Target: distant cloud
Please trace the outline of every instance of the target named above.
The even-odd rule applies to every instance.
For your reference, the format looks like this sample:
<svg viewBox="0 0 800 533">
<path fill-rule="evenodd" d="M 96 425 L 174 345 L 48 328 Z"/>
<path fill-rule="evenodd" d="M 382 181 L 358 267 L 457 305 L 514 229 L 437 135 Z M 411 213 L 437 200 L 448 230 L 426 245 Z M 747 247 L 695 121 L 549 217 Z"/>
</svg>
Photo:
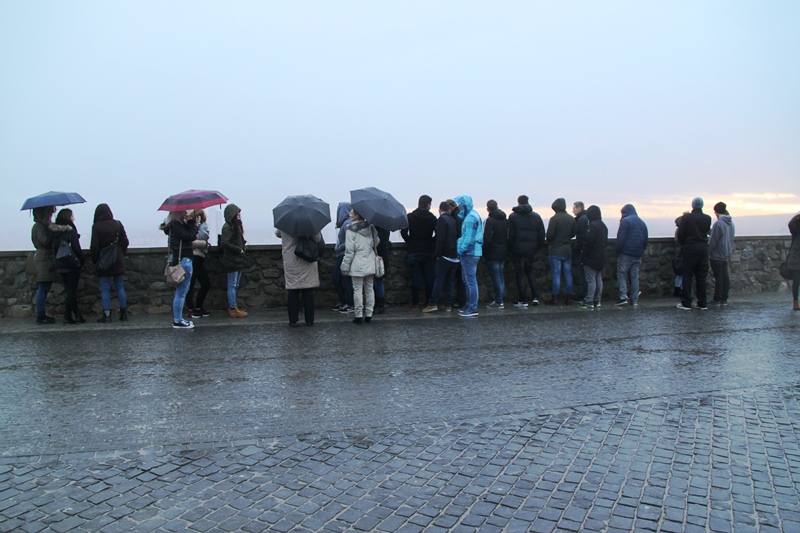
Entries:
<svg viewBox="0 0 800 533">
<path fill-rule="evenodd" d="M 771 214 L 793 214 L 800 211 L 800 197 L 792 193 L 771 193 L 734 193 L 730 194 L 706 193 L 701 193 L 694 195 L 661 195 L 657 197 L 643 197 L 636 205 L 637 211 L 644 216 L 656 217 L 675 216 L 690 209 L 690 203 L 695 196 L 699 196 L 705 200 L 706 211 L 710 211 L 713 205 L 719 201 L 724 201 L 728 206 L 728 210 L 739 216 L 747 216 Z"/>
</svg>

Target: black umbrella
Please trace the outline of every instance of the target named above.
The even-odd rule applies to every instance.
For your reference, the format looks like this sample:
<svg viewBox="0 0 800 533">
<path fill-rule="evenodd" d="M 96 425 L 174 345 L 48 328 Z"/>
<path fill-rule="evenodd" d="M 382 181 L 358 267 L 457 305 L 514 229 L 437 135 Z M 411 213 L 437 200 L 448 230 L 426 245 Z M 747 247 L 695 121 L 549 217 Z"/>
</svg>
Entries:
<svg viewBox="0 0 800 533">
<path fill-rule="evenodd" d="M 309 236 L 316 235 L 331 221 L 329 204 L 313 195 L 289 196 L 273 209 L 274 227 L 293 237 Z"/>
<path fill-rule="evenodd" d="M 361 189 L 350 191 L 352 208 L 371 224 L 385 229 L 389 231 L 394 231 L 408 227 L 407 214 L 405 207 L 390 194 L 373 187 L 369 187 Z"/>
</svg>

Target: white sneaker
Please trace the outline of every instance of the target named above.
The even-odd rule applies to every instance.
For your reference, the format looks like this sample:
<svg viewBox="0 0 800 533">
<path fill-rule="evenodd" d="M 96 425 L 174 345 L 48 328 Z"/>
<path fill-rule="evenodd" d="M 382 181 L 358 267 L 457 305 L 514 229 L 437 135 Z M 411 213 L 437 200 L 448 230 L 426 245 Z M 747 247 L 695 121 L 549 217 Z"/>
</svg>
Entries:
<svg viewBox="0 0 800 533">
<path fill-rule="evenodd" d="M 194 328 L 194 326 L 193 322 L 184 320 L 182 320 L 178 322 L 173 322 L 173 328 L 176 329 L 190 329 Z"/>
</svg>

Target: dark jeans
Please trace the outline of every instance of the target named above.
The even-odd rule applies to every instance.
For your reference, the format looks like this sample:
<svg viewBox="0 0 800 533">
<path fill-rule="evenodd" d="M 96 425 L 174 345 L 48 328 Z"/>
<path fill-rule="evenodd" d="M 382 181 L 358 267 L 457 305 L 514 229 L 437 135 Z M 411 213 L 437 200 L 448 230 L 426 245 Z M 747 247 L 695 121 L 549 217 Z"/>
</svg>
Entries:
<svg viewBox="0 0 800 533">
<path fill-rule="evenodd" d="M 505 293 L 504 270 L 505 261 L 500 261 L 486 260 L 485 263 L 490 275 L 494 289 L 494 297 L 493 302 L 500 304 L 504 303 Z"/>
<path fill-rule="evenodd" d="M 416 305 L 420 303 L 419 292 L 424 278 L 425 285 L 425 297 L 426 301 L 431 297 L 431 293 L 434 281 L 434 257 L 432 254 L 418 253 L 412 253 L 407 255 L 407 261 L 411 271 L 411 280 L 412 304 Z"/>
<path fill-rule="evenodd" d="M 337 292 L 338 302 L 341 305 L 346 305 L 351 308 L 354 308 L 353 293 L 353 286 L 351 276 L 342 275 L 341 270 L 341 265 L 345 255 L 339 255 L 337 257 L 335 266 L 332 273 L 332 282 Z"/>
<path fill-rule="evenodd" d="M 442 289 L 444 289 L 444 294 L 443 305 L 447 307 L 452 307 L 454 295 L 454 283 L 456 271 L 459 263 L 449 261 L 440 257 L 436 263 L 436 274 L 434 283 L 430 297 L 428 301 L 428 305 L 438 305 Z"/>
<path fill-rule="evenodd" d="M 288 291 L 288 310 L 289 320 L 291 324 L 297 323 L 299 316 L 300 298 L 302 297 L 304 312 L 304 317 L 306 324 L 314 324 L 314 289 L 292 289 Z"/>
<path fill-rule="evenodd" d="M 711 259 L 710 262 L 711 269 L 714 277 L 714 293 L 713 302 L 727 302 L 729 294 L 730 282 L 728 261 L 724 261 Z"/>
<path fill-rule="evenodd" d="M 76 318 L 78 317 L 77 292 L 81 273 L 79 269 L 76 269 L 65 273 L 61 273 L 62 280 L 65 288 L 65 299 L 64 320 L 70 320 L 74 312 Z"/>
<path fill-rule="evenodd" d="M 530 286 L 532 299 L 538 299 L 539 295 L 536 283 L 534 268 L 534 256 L 514 254 L 513 257 L 514 266 L 519 296 L 519 301 L 527 301 L 527 293 L 525 285 L 527 279 Z"/>
<path fill-rule="evenodd" d="M 682 248 L 682 287 L 681 297 L 682 305 L 690 308 L 692 301 L 692 290 L 693 278 L 696 278 L 696 290 L 697 304 L 702 307 L 707 306 L 707 295 L 706 288 L 707 278 L 709 271 L 709 261 L 707 248 L 694 250 Z"/>
<path fill-rule="evenodd" d="M 580 256 L 573 255 L 572 262 L 573 267 L 578 269 L 577 277 L 574 288 L 574 293 L 581 299 L 586 299 L 588 292 L 586 272 L 585 267 Z"/>
<path fill-rule="evenodd" d="M 186 298 L 186 304 L 188 309 L 194 309 L 203 308 L 205 300 L 210 288 L 211 282 L 205 266 L 205 257 L 201 256 L 192 256 L 193 272 L 188 292 Z M 200 286 L 197 297 L 196 303 L 194 297 L 194 287 L 196 279 Z"/>
<path fill-rule="evenodd" d="M 793 275 L 792 292 L 794 300 L 798 300 L 798 295 L 800 287 L 800 270 L 792 271 Z"/>
</svg>

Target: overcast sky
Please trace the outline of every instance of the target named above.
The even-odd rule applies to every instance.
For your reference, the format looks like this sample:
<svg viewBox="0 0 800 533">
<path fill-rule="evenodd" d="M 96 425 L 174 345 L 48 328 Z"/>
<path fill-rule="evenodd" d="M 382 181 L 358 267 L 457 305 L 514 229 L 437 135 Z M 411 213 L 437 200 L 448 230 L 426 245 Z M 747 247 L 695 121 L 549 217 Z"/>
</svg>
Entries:
<svg viewBox="0 0 800 533">
<path fill-rule="evenodd" d="M 481 208 L 492 197 L 507 211 L 523 193 L 546 220 L 555 197 L 600 205 L 614 229 L 621 205 L 633 202 L 645 219 L 675 218 L 699 195 L 710 206 L 723 199 L 733 215 L 791 214 L 800 211 L 800 1 L 782 1 L 420 2 L 131 1 L 127 2 L 6 0 L 0 3 L 0 224 L 0 249 L 29 249 L 31 218 L 19 210 L 25 198 L 50 190 L 78 191 L 88 202 L 74 207 L 84 246 L 88 246 L 93 207 L 104 201 L 127 227 L 133 246 L 162 246 L 165 237 L 155 229 L 165 214 L 155 211 L 166 196 L 191 188 L 218 189 L 240 207 L 250 243 L 272 242 L 272 208 L 287 195 L 313 193 L 334 205 L 349 198 L 349 190 L 372 185 L 391 192 L 411 210 L 422 193 L 438 201 L 467 192 Z M 211 211 L 212 232 L 220 230 L 221 210 Z"/>
</svg>

